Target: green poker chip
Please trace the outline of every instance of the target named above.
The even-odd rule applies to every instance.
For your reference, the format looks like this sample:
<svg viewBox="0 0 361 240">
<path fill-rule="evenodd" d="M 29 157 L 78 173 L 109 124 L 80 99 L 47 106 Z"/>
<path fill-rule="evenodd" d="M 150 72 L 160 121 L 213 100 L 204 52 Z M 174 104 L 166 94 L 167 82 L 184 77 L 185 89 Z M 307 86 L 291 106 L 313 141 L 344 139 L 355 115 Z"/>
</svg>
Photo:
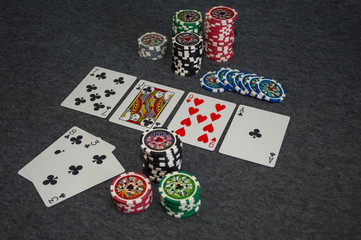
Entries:
<svg viewBox="0 0 361 240">
<path fill-rule="evenodd" d="M 185 10 L 180 10 L 175 13 L 172 18 L 173 22 L 172 23 L 172 30 L 173 36 L 181 32 L 193 32 L 201 35 L 202 31 L 203 17 L 200 11 L 189 9 L 183 9 Z"/>
<path fill-rule="evenodd" d="M 158 188 L 159 188 L 160 200 L 163 209 L 167 214 L 176 218 L 181 218 L 190 216 L 197 212 L 199 208 L 201 203 L 200 196 L 200 185 L 196 177 L 189 173 L 182 171 L 175 171 L 165 175 L 160 182 Z"/>
</svg>

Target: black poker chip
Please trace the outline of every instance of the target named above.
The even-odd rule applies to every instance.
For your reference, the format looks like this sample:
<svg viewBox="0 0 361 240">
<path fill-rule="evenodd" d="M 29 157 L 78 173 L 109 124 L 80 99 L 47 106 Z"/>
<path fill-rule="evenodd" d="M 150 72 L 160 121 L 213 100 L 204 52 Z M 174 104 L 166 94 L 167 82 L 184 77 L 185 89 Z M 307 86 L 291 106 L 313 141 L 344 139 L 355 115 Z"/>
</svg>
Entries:
<svg viewBox="0 0 361 240">
<path fill-rule="evenodd" d="M 147 130 L 143 132 L 140 140 L 142 153 L 141 158 L 143 165 L 143 172 L 151 181 L 158 182 L 168 173 L 175 171 L 179 171 L 181 167 L 183 155 L 182 147 L 182 143 L 179 137 L 175 133 L 174 131 L 163 128 L 155 127 L 155 128 Z"/>
</svg>

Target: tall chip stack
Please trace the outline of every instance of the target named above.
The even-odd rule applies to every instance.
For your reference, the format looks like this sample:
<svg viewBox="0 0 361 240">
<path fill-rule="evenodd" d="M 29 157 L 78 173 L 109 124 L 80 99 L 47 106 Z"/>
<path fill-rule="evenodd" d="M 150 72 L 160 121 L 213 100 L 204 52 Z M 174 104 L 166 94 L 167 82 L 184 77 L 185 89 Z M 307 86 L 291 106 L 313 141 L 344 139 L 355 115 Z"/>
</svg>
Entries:
<svg viewBox="0 0 361 240">
<path fill-rule="evenodd" d="M 201 12 L 196 10 L 184 9 L 186 10 L 181 10 L 177 12 L 173 15 L 172 30 L 173 36 L 181 32 L 193 32 L 202 35 L 202 28 L 203 18 Z"/>
<path fill-rule="evenodd" d="M 182 159 L 183 154 L 182 149 L 182 143 L 179 137 L 174 132 L 164 128 L 154 127 L 156 128 L 144 131 L 142 135 L 140 140 L 141 144 L 143 168 L 144 173 L 148 178 L 154 182 L 160 182 L 163 177 L 167 174 L 173 171 L 177 171 L 181 169 Z"/>
<path fill-rule="evenodd" d="M 204 51 L 207 58 L 214 61 L 221 62 L 225 62 L 229 60 L 233 57 L 233 46 L 235 37 L 234 32 L 234 25 L 237 18 L 238 14 L 235 9 L 229 7 L 223 6 L 217 6 L 213 7 L 207 11 L 204 17 Z"/>
<path fill-rule="evenodd" d="M 192 76 L 196 74 L 200 71 L 201 67 L 203 50 L 203 37 L 195 33 L 189 32 L 182 32 L 172 37 L 172 59 L 171 68 L 174 73 L 181 76 Z"/>
</svg>

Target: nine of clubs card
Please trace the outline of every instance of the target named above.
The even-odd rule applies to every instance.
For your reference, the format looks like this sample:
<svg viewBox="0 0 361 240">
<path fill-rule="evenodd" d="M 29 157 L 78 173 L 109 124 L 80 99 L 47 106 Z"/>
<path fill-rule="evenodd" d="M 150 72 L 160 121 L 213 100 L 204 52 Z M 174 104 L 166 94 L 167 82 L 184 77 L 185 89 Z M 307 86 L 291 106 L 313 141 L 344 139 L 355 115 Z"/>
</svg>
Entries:
<svg viewBox="0 0 361 240">
<path fill-rule="evenodd" d="M 191 92 L 187 96 L 179 109 L 170 123 L 168 129 L 174 130 L 176 134 L 180 137 L 183 142 L 212 151 L 214 151 L 227 124 L 237 104 Z"/>
</svg>

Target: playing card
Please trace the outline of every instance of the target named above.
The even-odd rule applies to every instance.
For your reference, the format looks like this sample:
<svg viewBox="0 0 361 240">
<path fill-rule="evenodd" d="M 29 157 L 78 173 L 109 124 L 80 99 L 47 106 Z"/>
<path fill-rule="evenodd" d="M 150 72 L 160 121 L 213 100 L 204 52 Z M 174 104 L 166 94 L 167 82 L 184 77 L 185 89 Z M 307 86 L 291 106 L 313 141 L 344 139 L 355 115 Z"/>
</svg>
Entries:
<svg viewBox="0 0 361 240">
<path fill-rule="evenodd" d="M 94 67 L 86 77 L 81 82 L 61 104 L 61 106 L 76 110 L 103 118 L 105 119 L 119 101 L 134 82 L 137 77 L 98 67 Z"/>
<path fill-rule="evenodd" d="M 279 153 L 290 118 L 291 117 L 259 109 L 243 105 L 240 105 L 237 110 L 219 151 L 224 154 L 270 167 L 274 167 L 276 163 Z"/>
<path fill-rule="evenodd" d="M 215 149 L 224 130 L 231 116 L 236 104 L 218 99 L 190 92 L 184 101 L 169 125 L 168 129 L 174 130 L 176 134 L 180 136 L 181 140 L 186 143 L 212 151 Z"/>
<path fill-rule="evenodd" d="M 46 161 L 51 162 L 56 161 L 61 158 L 65 154 L 71 154 L 77 152 L 83 154 L 90 151 L 94 149 L 102 149 L 102 151 L 112 152 L 115 148 L 114 146 L 106 142 L 100 138 L 93 135 L 76 126 L 75 126 L 70 129 L 57 140 L 25 166 L 18 171 L 19 174 L 30 181 L 32 180 L 27 174 L 25 170 L 28 167 L 39 162 Z"/>
<path fill-rule="evenodd" d="M 26 168 L 26 173 L 32 180 L 34 185 L 46 206 L 48 207 L 52 206 L 94 186 L 125 171 L 122 166 L 112 153 L 105 151 L 101 151 L 93 149 L 91 154 L 84 155 L 79 152 L 74 154 L 66 153 L 59 157 L 58 161 L 45 161 L 35 163 Z"/>
<path fill-rule="evenodd" d="M 140 80 L 127 97 L 112 116 L 109 121 L 115 123 L 132 128 L 142 131 L 149 129 L 155 126 L 161 127 L 164 123 L 184 93 L 184 91 L 173 88 L 144 80 Z"/>
</svg>

